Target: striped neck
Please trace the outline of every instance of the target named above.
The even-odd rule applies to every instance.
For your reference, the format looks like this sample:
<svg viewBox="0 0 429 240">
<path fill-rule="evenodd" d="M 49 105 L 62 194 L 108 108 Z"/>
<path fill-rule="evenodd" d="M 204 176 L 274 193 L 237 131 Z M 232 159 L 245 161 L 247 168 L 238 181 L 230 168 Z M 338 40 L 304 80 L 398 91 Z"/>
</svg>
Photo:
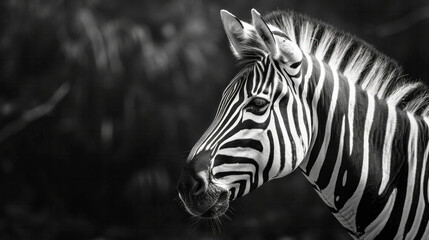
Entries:
<svg viewBox="0 0 429 240">
<path fill-rule="evenodd" d="M 379 235 L 381 230 L 387 236 L 401 229 L 406 230 L 405 224 L 400 221 L 403 211 L 407 186 L 414 177 L 410 177 L 409 171 L 422 164 L 415 159 L 425 158 L 425 148 L 418 148 L 415 146 L 426 146 L 428 141 L 428 127 L 423 118 L 418 118 L 406 113 L 367 93 L 360 88 L 350 84 L 343 75 L 332 70 L 327 64 L 307 55 L 306 60 L 306 71 L 312 73 L 308 80 L 308 93 L 306 97 L 311 110 L 312 120 L 312 130 L 311 149 L 300 167 L 304 174 L 341 224 L 354 236 L 363 238 Z M 418 137 L 416 132 L 424 132 Z M 410 206 L 409 211 L 417 208 Z"/>
</svg>

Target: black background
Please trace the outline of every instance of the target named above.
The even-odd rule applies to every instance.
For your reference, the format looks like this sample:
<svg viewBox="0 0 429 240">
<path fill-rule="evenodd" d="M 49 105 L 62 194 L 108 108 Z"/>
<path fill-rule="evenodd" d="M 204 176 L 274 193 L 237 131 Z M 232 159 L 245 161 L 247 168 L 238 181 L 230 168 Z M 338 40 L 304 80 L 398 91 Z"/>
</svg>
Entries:
<svg viewBox="0 0 429 240">
<path fill-rule="evenodd" d="M 223 89 L 238 70 L 221 25 L 219 10 L 226 9 L 243 20 L 250 21 L 250 8 L 256 8 L 261 14 L 278 9 L 292 9 L 323 20 L 363 38 L 381 51 L 397 60 L 404 68 L 409 77 L 429 81 L 429 6 L 427 1 L 406 1 L 400 0 L 382 1 L 366 0 L 328 1 L 306 0 L 227 1 L 201 0 L 165 1 L 143 0 L 44 0 L 2 0 L 0 7 L 0 239 L 258 239 L 348 239 L 347 235 L 304 178 L 298 171 L 283 179 L 269 183 L 247 196 L 232 203 L 233 209 L 219 226 L 192 219 L 177 201 L 176 182 L 189 150 L 211 122 Z"/>
</svg>

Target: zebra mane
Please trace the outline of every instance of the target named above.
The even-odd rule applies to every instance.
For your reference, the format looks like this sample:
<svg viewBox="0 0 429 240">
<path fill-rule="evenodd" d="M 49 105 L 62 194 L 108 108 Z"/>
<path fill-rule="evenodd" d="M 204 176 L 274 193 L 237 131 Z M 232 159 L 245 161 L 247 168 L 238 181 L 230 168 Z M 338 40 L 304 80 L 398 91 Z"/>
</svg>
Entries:
<svg viewBox="0 0 429 240">
<path fill-rule="evenodd" d="M 322 61 L 328 63 L 331 68 L 335 69 L 346 77 L 351 84 L 355 84 L 374 96 L 384 100 L 388 103 L 413 114 L 424 116 L 429 116 L 429 92 L 426 86 L 421 82 L 411 80 L 405 77 L 401 66 L 394 60 L 381 53 L 364 41 L 348 33 L 342 31 L 326 23 L 292 11 L 276 11 L 264 16 L 264 20 L 270 25 L 272 25 L 285 32 L 287 36 L 299 46 L 302 51 L 317 58 Z M 240 60 L 241 64 L 248 66 L 261 56 L 267 50 L 261 39 L 256 33 L 251 33 L 249 39 L 243 41 L 245 46 Z"/>
</svg>

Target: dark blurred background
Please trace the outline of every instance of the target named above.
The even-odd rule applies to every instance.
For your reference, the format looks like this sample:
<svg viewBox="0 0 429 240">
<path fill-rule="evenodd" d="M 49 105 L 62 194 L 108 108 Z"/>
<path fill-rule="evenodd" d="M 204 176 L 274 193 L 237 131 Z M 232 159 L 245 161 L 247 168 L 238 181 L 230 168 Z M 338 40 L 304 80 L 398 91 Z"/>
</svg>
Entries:
<svg viewBox="0 0 429 240">
<path fill-rule="evenodd" d="M 222 29 L 218 10 L 225 8 L 243 20 L 250 20 L 250 8 L 255 8 L 262 13 L 278 9 L 294 9 L 333 24 L 366 40 L 402 64 L 410 77 L 427 81 L 429 77 L 429 2 L 425 0 L 405 1 L 401 0 L 381 1 L 366 0 L 328 1 L 306 0 L 227 1 L 203 0 L 165 1 L 141 0 L 2 0 L 0 6 L 0 239 L 228 239 L 347 239 L 348 236 L 299 172 L 265 185 L 251 194 L 232 203 L 233 210 L 220 226 L 196 220 L 189 216 L 177 201 L 176 182 L 188 152 L 211 122 L 223 89 L 238 70 Z"/>
</svg>

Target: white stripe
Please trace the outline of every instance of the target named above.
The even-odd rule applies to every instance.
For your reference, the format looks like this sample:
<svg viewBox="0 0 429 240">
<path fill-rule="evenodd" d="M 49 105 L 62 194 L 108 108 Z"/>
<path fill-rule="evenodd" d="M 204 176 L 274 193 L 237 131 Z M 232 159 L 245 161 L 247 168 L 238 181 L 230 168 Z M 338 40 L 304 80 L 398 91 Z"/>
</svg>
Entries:
<svg viewBox="0 0 429 240">
<path fill-rule="evenodd" d="M 269 180 L 274 179 L 272 178 L 276 178 L 279 176 L 276 176 L 279 172 L 281 164 L 281 157 L 280 144 L 285 144 L 279 142 L 284 140 L 280 139 L 278 135 L 278 130 L 274 124 L 276 115 L 272 113 L 271 118 L 271 123 L 272 128 L 271 129 L 273 137 L 273 151 L 274 149 L 273 156 L 273 162 L 271 168 L 269 172 Z M 269 153 L 269 146 L 267 146 L 267 150 Z M 268 158 L 269 154 L 264 155 Z M 264 160 L 264 162 L 269 162 L 265 160 Z M 265 163 L 264 167 L 264 169 L 266 165 Z M 287 159 L 286 157 L 285 155 L 285 159 Z M 281 131 L 280 128 L 279 131 Z M 265 146 L 264 149 L 265 151 Z"/>
<path fill-rule="evenodd" d="M 395 107 L 389 105 L 388 108 L 388 117 L 386 127 L 386 131 L 384 141 L 382 160 L 382 178 L 379 191 L 378 192 L 379 195 L 381 195 L 385 189 L 389 180 L 391 164 L 391 160 L 393 141 L 395 135 L 396 127 L 396 111 Z"/>
<path fill-rule="evenodd" d="M 294 120 L 296 117 L 292 111 L 293 102 L 295 101 L 294 96 L 293 98 L 293 93 L 291 93 L 288 99 L 287 112 L 288 123 L 291 135 L 292 140 L 291 143 L 295 145 L 295 151 L 297 163 L 298 164 L 294 167 L 298 167 L 299 162 L 297 161 L 303 158 L 304 150 L 303 151 L 302 146 L 300 143 L 300 139 L 297 133 L 297 132 Z"/>
<path fill-rule="evenodd" d="M 316 59 L 318 63 L 320 66 L 320 70 L 319 79 L 317 83 L 317 85 L 314 91 L 312 102 L 312 110 L 313 114 L 312 123 L 312 131 L 314 134 L 310 145 L 310 149 L 312 148 L 317 137 L 318 125 L 317 109 L 317 105 L 319 101 L 322 89 L 324 84 L 325 78 L 325 69 L 322 62 Z M 306 171 L 306 166 L 308 162 L 308 158 L 307 158 L 302 162 L 301 166 L 302 165 L 301 169 L 307 174 Z M 311 155 L 309 154 L 306 156 L 308 157 Z"/>
<path fill-rule="evenodd" d="M 235 147 L 233 148 L 229 148 L 219 149 L 216 154 L 223 155 L 237 157 L 247 158 L 254 159 L 259 159 L 262 157 L 262 153 L 252 148 Z M 230 142 L 230 140 L 228 140 L 224 142 Z M 240 139 L 242 138 L 238 138 L 236 139 Z"/>
<path fill-rule="evenodd" d="M 354 128 L 353 130 L 354 122 L 354 111 L 356 96 L 356 92 L 355 86 L 354 84 L 349 82 L 349 99 L 348 112 L 349 132 L 350 139 L 349 142 L 349 155 L 351 155 L 353 150 L 353 146 Z"/>
<path fill-rule="evenodd" d="M 311 77 L 313 69 L 313 65 L 312 60 L 308 54 L 306 53 L 304 54 L 307 61 L 307 71 L 305 75 L 305 79 L 303 91 L 302 96 L 303 101 L 306 115 L 308 123 L 307 130 L 308 128 L 308 136 L 307 140 L 311 139 L 311 124 L 312 124 L 310 111 L 310 107 L 308 103 L 306 102 L 307 100 L 308 89 L 310 77 Z"/>
</svg>

